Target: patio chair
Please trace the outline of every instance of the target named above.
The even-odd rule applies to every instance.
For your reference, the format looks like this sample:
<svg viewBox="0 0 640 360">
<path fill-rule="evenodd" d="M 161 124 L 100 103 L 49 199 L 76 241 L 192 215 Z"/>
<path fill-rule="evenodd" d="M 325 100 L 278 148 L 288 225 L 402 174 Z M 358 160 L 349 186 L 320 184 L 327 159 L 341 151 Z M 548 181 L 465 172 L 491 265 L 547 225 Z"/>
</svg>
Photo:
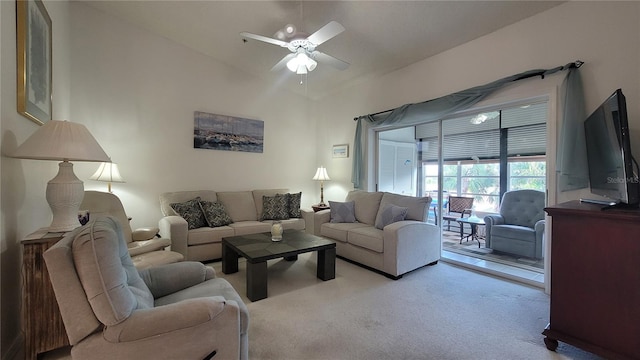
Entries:
<svg viewBox="0 0 640 360">
<path fill-rule="evenodd" d="M 448 203 L 447 212 L 443 216 L 443 222 L 447 221 L 447 231 L 451 231 L 450 226 L 452 221 L 459 225 L 462 227 L 462 224 L 457 223 L 456 220 L 462 218 L 466 215 L 471 216 L 474 198 L 470 197 L 465 197 L 449 196 Z M 460 229 L 462 232 L 462 228 Z"/>
<path fill-rule="evenodd" d="M 545 224 L 544 216 L 545 196 L 544 192 L 533 190 L 515 190 L 504 193 L 498 215 L 489 215 L 484 218 L 486 226 L 486 247 L 502 252 L 537 259 L 543 259 L 543 239 Z"/>
</svg>

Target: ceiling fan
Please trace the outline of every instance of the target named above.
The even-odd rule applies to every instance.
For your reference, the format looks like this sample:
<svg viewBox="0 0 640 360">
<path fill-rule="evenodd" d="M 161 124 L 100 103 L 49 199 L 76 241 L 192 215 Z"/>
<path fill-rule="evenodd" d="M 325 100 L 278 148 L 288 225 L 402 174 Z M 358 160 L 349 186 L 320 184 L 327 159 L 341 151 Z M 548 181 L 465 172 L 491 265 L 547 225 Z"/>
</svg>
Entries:
<svg viewBox="0 0 640 360">
<path fill-rule="evenodd" d="M 290 70 L 298 74 L 306 74 L 316 68 L 318 62 L 324 63 L 330 65 L 339 70 L 345 70 L 350 64 L 332 56 L 316 50 L 316 47 L 339 34 L 346 29 L 336 21 L 332 21 L 310 35 L 302 32 L 297 32 L 294 25 L 289 24 L 275 34 L 276 39 L 246 32 L 241 32 L 240 35 L 245 38 L 249 38 L 287 48 L 291 53 L 287 55 L 274 65 L 271 71 L 279 71 L 286 66 Z"/>
</svg>

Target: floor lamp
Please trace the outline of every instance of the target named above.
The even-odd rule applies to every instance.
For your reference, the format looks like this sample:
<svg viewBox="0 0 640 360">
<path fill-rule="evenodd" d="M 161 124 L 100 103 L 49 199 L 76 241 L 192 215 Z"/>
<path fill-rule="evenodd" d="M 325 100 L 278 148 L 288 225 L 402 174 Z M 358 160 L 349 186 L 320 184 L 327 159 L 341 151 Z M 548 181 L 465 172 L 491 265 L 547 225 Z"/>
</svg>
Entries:
<svg viewBox="0 0 640 360">
<path fill-rule="evenodd" d="M 84 125 L 67 121 L 50 120 L 33 133 L 23 144 L 19 146 L 11 156 L 16 158 L 40 160 L 55 160 L 60 161 L 58 174 L 48 182 L 46 190 L 46 198 L 52 211 L 53 217 L 51 225 L 46 229 L 50 232 L 64 232 L 72 230 L 80 225 L 78 218 L 78 211 L 84 195 L 84 189 L 83 182 L 77 178 L 73 171 L 73 164 L 69 161 L 107 162 L 111 162 L 108 156 Z"/>
</svg>

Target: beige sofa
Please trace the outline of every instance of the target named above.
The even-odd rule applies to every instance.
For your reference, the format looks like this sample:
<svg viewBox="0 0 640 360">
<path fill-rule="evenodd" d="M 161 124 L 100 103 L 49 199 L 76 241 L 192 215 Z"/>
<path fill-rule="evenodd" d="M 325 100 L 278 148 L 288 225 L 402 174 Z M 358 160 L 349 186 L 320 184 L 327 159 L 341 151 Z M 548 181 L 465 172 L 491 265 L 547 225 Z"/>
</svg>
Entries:
<svg viewBox="0 0 640 360">
<path fill-rule="evenodd" d="M 314 234 L 335 240 L 337 244 L 336 251 L 338 256 L 351 260 L 381 272 L 396 280 L 406 273 L 425 265 L 435 264 L 440 258 L 440 243 L 438 226 L 427 224 L 428 211 L 431 201 L 431 197 L 411 197 L 384 192 L 368 192 L 360 190 L 354 190 L 348 193 L 345 202 L 330 202 L 332 209 L 320 211 L 314 214 Z M 404 220 L 392 219 L 391 209 L 397 210 L 406 209 Z M 349 220 L 350 215 L 345 217 L 345 213 L 351 205 L 353 209 L 353 218 Z M 395 221 L 384 226 L 386 221 Z M 332 210 L 335 214 L 332 222 Z"/>
<path fill-rule="evenodd" d="M 271 196 L 289 193 L 288 189 L 265 189 L 263 190 L 217 192 L 210 190 L 167 192 L 160 195 L 160 206 L 164 217 L 159 220 L 160 236 L 171 239 L 171 250 L 183 254 L 186 260 L 203 261 L 218 259 L 222 258 L 222 251 L 221 242 L 223 237 L 269 232 L 273 220 L 262 220 L 263 208 L 263 196 Z M 198 197 L 205 201 L 222 203 L 226 212 L 233 222 L 225 226 L 211 227 L 206 226 L 189 230 L 187 221 L 172 208 L 170 204 L 181 203 Z M 302 209 L 300 217 L 281 220 L 284 229 L 291 229 L 304 230 L 306 226 L 306 219 L 313 216 L 313 211 Z"/>
</svg>

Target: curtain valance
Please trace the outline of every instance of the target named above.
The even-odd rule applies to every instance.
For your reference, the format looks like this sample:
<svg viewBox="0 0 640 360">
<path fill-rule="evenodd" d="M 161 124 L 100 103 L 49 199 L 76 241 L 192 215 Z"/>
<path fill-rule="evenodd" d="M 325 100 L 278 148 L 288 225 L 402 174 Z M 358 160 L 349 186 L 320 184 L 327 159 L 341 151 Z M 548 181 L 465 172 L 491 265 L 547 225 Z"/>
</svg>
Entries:
<svg viewBox="0 0 640 360">
<path fill-rule="evenodd" d="M 586 167 L 580 168 L 574 161 L 576 157 L 586 158 L 586 152 L 584 144 L 584 134 L 580 137 L 579 129 L 584 119 L 584 102 L 581 84 L 577 70 L 584 62 L 576 61 L 555 68 L 531 70 L 500 79 L 493 82 L 420 103 L 406 104 L 394 109 L 374 114 L 365 115 L 354 118 L 357 122 L 354 144 L 354 158 L 352 166 L 352 181 L 356 189 L 363 189 L 365 154 L 365 123 L 374 128 L 393 125 L 398 126 L 410 126 L 437 120 L 454 113 L 471 107 L 505 85 L 521 80 L 533 77 L 550 75 L 563 70 L 569 70 L 566 82 L 565 111 L 560 144 L 563 148 L 558 150 L 558 168 L 562 176 L 570 176 L 570 180 L 559 182 L 571 188 L 577 188 L 586 187 Z M 587 164 L 585 159 L 581 164 Z"/>
</svg>

